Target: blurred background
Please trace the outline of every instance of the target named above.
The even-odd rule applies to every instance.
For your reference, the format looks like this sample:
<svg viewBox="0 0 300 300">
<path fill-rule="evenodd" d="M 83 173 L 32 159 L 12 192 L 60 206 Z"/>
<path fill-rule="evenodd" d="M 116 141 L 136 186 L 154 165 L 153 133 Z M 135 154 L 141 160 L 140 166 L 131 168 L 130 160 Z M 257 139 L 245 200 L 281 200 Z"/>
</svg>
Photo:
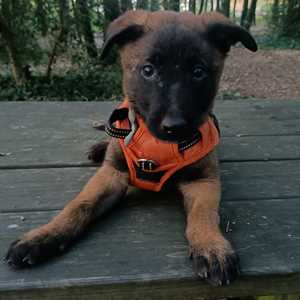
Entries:
<svg viewBox="0 0 300 300">
<path fill-rule="evenodd" d="M 293 99 L 300 98 L 300 0 L 46 0 L 0 0 L 0 101 L 90 101 L 121 100 L 121 72 L 116 53 L 112 53 L 106 62 L 102 62 L 99 58 L 105 29 L 110 22 L 127 10 L 133 9 L 191 11 L 196 14 L 216 10 L 221 12 L 252 32 L 258 42 L 260 50 L 254 54 L 238 46 L 233 48 L 228 58 L 218 97 L 222 99 L 248 98 Z"/>
</svg>

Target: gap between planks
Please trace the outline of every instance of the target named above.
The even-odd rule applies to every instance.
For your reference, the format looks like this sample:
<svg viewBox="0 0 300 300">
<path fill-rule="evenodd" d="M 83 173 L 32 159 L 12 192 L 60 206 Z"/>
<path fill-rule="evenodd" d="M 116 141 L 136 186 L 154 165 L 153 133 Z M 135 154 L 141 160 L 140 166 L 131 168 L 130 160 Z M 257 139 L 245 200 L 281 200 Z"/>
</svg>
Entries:
<svg viewBox="0 0 300 300">
<path fill-rule="evenodd" d="M 47 169 L 51 168 L 55 169 L 66 168 L 76 168 L 80 167 L 84 168 L 97 167 L 98 167 L 102 164 L 92 163 L 81 162 L 77 163 L 57 163 L 41 164 L 19 165 L 4 165 L 0 166 L 0 170 L 9 170 L 30 169 Z M 241 162 L 239 163 L 258 162 L 268 162 L 289 161 L 299 161 L 300 157 L 296 157 L 294 158 L 274 158 L 268 159 L 270 158 L 254 159 L 220 159 L 220 163 L 234 163 Z"/>
<path fill-rule="evenodd" d="M 238 200 L 234 199 L 228 200 L 221 200 L 221 203 L 234 203 L 234 205 L 239 204 L 237 203 L 242 203 L 244 204 L 248 202 L 265 201 L 276 201 L 295 200 L 299 200 L 299 197 L 291 196 L 280 196 L 276 197 L 272 196 L 274 197 L 261 197 L 253 199 L 251 198 L 241 198 L 240 196 Z M 27 213 L 38 212 L 59 212 L 65 207 L 51 207 L 53 208 L 47 207 L 43 207 L 45 208 L 40 208 L 20 209 L 6 209 L 0 210 L 0 215 L 11 214 Z"/>
</svg>

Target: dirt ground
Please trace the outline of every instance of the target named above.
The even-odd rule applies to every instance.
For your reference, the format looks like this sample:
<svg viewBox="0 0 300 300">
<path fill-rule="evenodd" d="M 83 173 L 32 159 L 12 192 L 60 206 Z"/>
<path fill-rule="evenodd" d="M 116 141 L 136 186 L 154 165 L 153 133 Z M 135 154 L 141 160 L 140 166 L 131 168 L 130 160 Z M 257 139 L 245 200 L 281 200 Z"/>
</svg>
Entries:
<svg viewBox="0 0 300 300">
<path fill-rule="evenodd" d="M 253 53 L 242 48 L 233 48 L 228 57 L 225 66 L 220 88 L 220 94 L 226 94 L 227 98 L 234 97 L 250 97 L 276 99 L 300 99 L 300 50 L 263 50 Z"/>
</svg>

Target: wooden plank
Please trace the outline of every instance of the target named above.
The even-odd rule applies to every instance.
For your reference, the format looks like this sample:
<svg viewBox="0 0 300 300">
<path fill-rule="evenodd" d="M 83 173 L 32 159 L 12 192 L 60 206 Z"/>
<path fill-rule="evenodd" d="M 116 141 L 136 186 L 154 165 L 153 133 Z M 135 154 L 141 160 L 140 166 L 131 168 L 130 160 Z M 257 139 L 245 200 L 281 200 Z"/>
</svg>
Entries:
<svg viewBox="0 0 300 300">
<path fill-rule="evenodd" d="M 283 199 L 258 201 L 227 201 L 222 204 L 221 217 L 222 229 L 230 221 L 229 231 L 225 234 L 234 244 L 241 260 L 242 277 L 235 285 L 222 289 L 213 289 L 200 282 L 197 289 L 191 268 L 191 263 L 187 256 L 187 246 L 184 236 L 184 214 L 180 201 L 166 200 L 160 198 L 141 201 L 139 197 L 132 196 L 131 200 L 125 201 L 109 215 L 93 226 L 88 234 L 66 254 L 36 268 L 17 271 L 10 270 L 4 263 L 0 269 L 0 295 L 9 296 L 1 292 L 13 290 L 13 295 L 17 295 L 17 290 L 32 289 L 75 287 L 79 290 L 81 285 L 98 286 L 98 291 L 107 291 L 111 284 L 147 283 L 150 289 L 152 284 L 165 283 L 165 289 L 176 288 L 178 281 L 183 281 L 183 289 L 194 287 L 190 291 L 193 297 L 206 294 L 227 296 L 248 293 L 252 295 L 259 294 L 283 293 L 288 290 L 290 294 L 299 292 L 300 256 L 300 222 L 299 217 L 300 203 L 299 198 L 287 201 Z M 0 214 L 0 255 L 4 255 L 8 244 L 23 232 L 46 222 L 57 212 L 28 212 L 26 213 L 12 213 Z M 142 299 L 150 290 L 137 287 L 136 299 Z M 269 281 L 269 285 L 252 285 L 259 282 L 259 278 Z M 271 285 L 273 275 L 280 275 L 276 286 Z M 58 289 L 58 293 L 72 298 L 72 289 L 68 295 Z M 38 295 L 39 291 L 33 291 L 27 298 Z M 114 287 L 114 293 L 118 295 L 119 287 Z M 120 294 L 125 291 L 120 287 Z"/>
<path fill-rule="evenodd" d="M 10 153 L 10 155 L 0 157 L 0 167 L 4 168 L 31 165 L 39 166 L 47 164 L 56 165 L 81 165 L 87 162 L 85 155 L 87 149 L 98 140 L 103 138 L 103 133 L 92 130 L 92 123 L 96 120 L 105 120 L 115 103 L 8 103 L 2 102 L 0 114 L 0 153 Z M 300 120 L 300 101 L 282 102 L 263 102 L 226 101 L 220 103 L 218 108 L 223 140 L 221 148 L 221 158 L 225 160 L 231 159 L 238 160 L 264 159 L 299 158 Z M 274 137 L 265 137 L 268 135 L 274 135 Z M 248 145 L 252 146 L 250 152 Z"/>
<path fill-rule="evenodd" d="M 274 135 L 272 136 L 287 135 L 300 135 L 300 119 L 292 119 L 273 121 L 267 118 L 266 119 L 262 118 L 257 120 L 246 120 L 240 119 L 224 120 L 220 118 L 220 125 L 222 136 L 255 136 L 259 135 L 263 136 Z"/>
<path fill-rule="evenodd" d="M 117 106 L 119 102 L 9 102 L 1 101 L 1 119 L 9 114 L 9 116 L 14 118 L 15 123 L 22 120 L 14 117 L 18 117 L 23 116 L 23 120 L 30 119 L 43 113 L 43 117 L 51 119 L 51 116 L 60 115 L 65 117 L 70 116 L 81 117 L 86 114 L 98 116 L 107 115 L 113 108 Z M 258 119 L 265 118 L 282 120 L 299 118 L 300 114 L 298 109 L 300 100 L 291 100 L 281 101 L 261 99 L 262 100 L 250 100 L 236 100 L 216 101 L 215 109 L 218 115 L 223 119 L 240 119 L 244 120 L 249 119 Z"/>
<path fill-rule="evenodd" d="M 79 137 L 76 139 L 65 139 L 61 140 L 49 139 L 25 140 L 20 144 L 12 140 L 4 143 L 1 147 L 1 151 L 5 153 L 11 154 L 0 158 L 0 169 L 20 168 L 29 166 L 33 167 L 52 166 L 76 166 L 89 165 L 90 163 L 86 157 L 86 153 L 90 146 L 94 144 L 99 140 L 105 137 L 103 133 L 96 133 L 91 130 L 84 136 L 84 131 L 81 132 L 82 142 Z M 220 146 L 218 146 L 220 161 L 238 161 L 261 160 L 300 159 L 300 135 L 298 136 L 257 136 L 251 137 L 247 136 L 239 137 L 222 137 Z"/>
<path fill-rule="evenodd" d="M 300 251 L 299 210 L 300 187 L 299 134 L 299 100 L 288 103 L 227 101 L 219 104 L 221 126 L 224 130 L 222 146 L 220 150 L 222 159 L 222 176 L 224 200 L 221 211 L 223 228 L 230 227 L 226 234 L 233 242 L 241 258 L 242 278 L 228 288 L 215 289 L 193 279 L 191 264 L 187 257 L 187 246 L 183 236 L 184 230 L 184 215 L 180 200 L 167 192 L 158 197 L 152 193 L 142 194 L 135 191 L 111 214 L 96 224 L 88 235 L 67 254 L 35 269 L 16 272 L 8 269 L 6 265 L 0 268 L 0 299 L 136 299 L 198 299 L 204 297 L 225 297 L 290 293 L 299 293 L 300 267 L 299 255 Z M 91 120 L 99 120 L 98 105 L 104 117 L 111 108 L 112 103 L 42 103 L 4 103 L 0 116 L 0 126 L 6 130 L 0 132 L 0 152 L 11 152 L 11 155 L 0 158 L 0 167 L 44 166 L 69 164 L 73 165 L 85 163 L 83 152 L 100 134 L 90 129 Z M 0 204 L 0 216 L 0 255 L 4 255 L 8 244 L 21 233 L 46 222 L 71 198 L 77 193 L 96 169 L 90 168 L 55 168 L 19 170 L 0 170 L 0 189 L 2 193 Z M 264 160 L 268 159 L 294 161 L 244 162 L 230 162 L 237 160 Z"/>
<path fill-rule="evenodd" d="M 1 199 L 6 199 L 0 202 L 0 212 L 14 211 L 35 210 L 60 209 L 81 190 L 84 185 L 95 172 L 97 168 L 51 168 L 47 169 L 30 169 L 8 170 L 0 170 L 0 183 Z M 296 161 L 260 162 L 226 163 L 222 164 L 221 168 L 223 192 L 223 200 L 261 199 L 280 198 L 290 198 L 300 196 L 300 160 Z M 157 194 L 143 192 L 150 198 L 156 198 Z"/>
<path fill-rule="evenodd" d="M 220 161 L 236 161 L 259 160 L 275 160 L 300 159 L 300 136 L 243 136 L 241 137 L 221 137 L 221 143 L 218 149 Z"/>
<path fill-rule="evenodd" d="M 39 139 L 39 137 L 16 143 L 16 141 L 10 140 L 1 145 L 1 153 L 8 154 L 0 158 L 0 169 L 20 168 L 30 166 L 34 167 L 49 166 L 80 166 L 88 164 L 92 165 L 88 159 L 86 153 L 90 147 L 105 137 L 104 133 L 94 133 L 96 132 L 91 130 L 86 136 L 79 136 L 78 138 L 71 139 L 67 137 L 64 139 Z M 84 132 L 80 133 L 83 135 Z"/>
<path fill-rule="evenodd" d="M 300 190 L 300 178 L 299 174 L 300 170 L 300 160 L 294 161 L 283 161 L 265 162 L 225 163 L 221 165 L 221 169 L 223 192 L 223 196 L 225 200 L 259 199 L 278 198 L 283 198 L 298 197 Z"/>
<path fill-rule="evenodd" d="M 194 300 L 211 299 L 223 299 L 223 297 L 247 297 L 252 298 L 257 295 L 278 295 L 277 297 L 287 294 L 292 291 L 299 294 L 299 283 L 300 277 L 297 273 L 296 275 L 274 276 L 244 277 L 230 286 L 230 288 L 224 287 L 213 288 L 199 281 L 177 280 L 167 281 L 169 282 L 154 281 L 147 283 L 137 283 L 105 285 L 93 285 L 83 284 L 79 286 L 69 286 L 62 288 L 47 288 L 31 290 L 23 290 L 0 292 L 0 300 L 38 300 L 42 299 L 47 300 L 108 300 L 130 300 L 134 299 L 161 300 L 187 300 L 185 299 Z"/>
</svg>

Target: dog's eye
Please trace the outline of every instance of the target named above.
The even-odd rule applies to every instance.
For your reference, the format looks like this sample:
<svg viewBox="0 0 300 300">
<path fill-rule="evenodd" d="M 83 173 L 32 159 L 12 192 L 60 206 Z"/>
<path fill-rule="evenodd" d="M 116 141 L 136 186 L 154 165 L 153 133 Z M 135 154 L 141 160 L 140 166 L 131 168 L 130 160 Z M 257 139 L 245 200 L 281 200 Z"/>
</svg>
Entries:
<svg viewBox="0 0 300 300">
<path fill-rule="evenodd" d="M 142 76 L 146 79 L 152 79 L 155 75 L 155 71 L 154 67 L 150 64 L 147 64 L 143 66 L 141 72 Z"/>
<path fill-rule="evenodd" d="M 206 75 L 204 71 L 200 66 L 196 66 L 193 70 L 192 76 L 193 74 L 193 79 L 198 80 L 202 80 Z"/>
</svg>

